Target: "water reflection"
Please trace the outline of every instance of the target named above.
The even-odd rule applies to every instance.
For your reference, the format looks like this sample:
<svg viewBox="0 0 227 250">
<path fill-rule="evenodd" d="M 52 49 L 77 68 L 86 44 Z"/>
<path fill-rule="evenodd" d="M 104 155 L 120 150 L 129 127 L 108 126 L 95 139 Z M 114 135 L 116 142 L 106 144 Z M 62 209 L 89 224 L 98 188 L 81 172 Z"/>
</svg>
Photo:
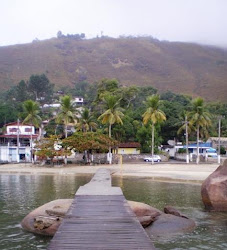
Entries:
<svg viewBox="0 0 227 250">
<path fill-rule="evenodd" d="M 121 187 L 127 199 L 144 202 L 162 210 L 165 205 L 172 205 L 188 216 L 196 221 L 197 227 L 193 233 L 170 238 L 162 237 L 153 240 L 157 249 L 227 249 L 227 214 L 221 213 L 208 213 L 204 212 L 200 196 L 200 185 L 179 184 L 160 182 L 154 182 L 148 179 L 128 178 L 113 178 L 113 185 Z M 24 249 L 28 250 L 33 249 L 45 249 L 50 239 L 49 237 L 37 236 L 22 230 L 19 223 L 25 215 L 34 209 L 52 200 L 66 198 L 73 198 L 77 189 L 89 181 L 92 176 L 82 176 L 78 177 L 72 176 L 62 176 L 58 175 L 54 176 L 24 175 L 0 175 L 0 249 Z"/>
</svg>

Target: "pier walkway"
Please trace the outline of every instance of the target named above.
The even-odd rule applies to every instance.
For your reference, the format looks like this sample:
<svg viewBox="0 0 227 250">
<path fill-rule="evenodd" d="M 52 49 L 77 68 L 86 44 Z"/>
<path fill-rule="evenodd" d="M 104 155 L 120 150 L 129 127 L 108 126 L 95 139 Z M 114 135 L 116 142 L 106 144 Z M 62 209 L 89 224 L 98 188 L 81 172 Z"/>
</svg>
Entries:
<svg viewBox="0 0 227 250">
<path fill-rule="evenodd" d="M 73 202 L 57 232 L 51 241 L 48 250 L 55 250 L 90 249 L 114 249 L 118 250 L 125 249 L 129 250 L 138 249 L 142 250 L 151 249 L 155 249 L 150 239 L 137 219 L 136 215 L 132 211 L 127 202 L 120 188 L 111 186 L 111 178 L 109 170 L 105 169 L 99 169 L 89 183 L 79 188 L 76 194 Z"/>
</svg>

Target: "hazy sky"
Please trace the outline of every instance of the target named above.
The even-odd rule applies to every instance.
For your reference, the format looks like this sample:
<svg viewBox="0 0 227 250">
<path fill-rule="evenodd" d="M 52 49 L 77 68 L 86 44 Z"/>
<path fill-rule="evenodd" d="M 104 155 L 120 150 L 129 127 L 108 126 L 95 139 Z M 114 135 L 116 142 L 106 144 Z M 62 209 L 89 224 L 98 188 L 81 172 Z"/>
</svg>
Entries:
<svg viewBox="0 0 227 250">
<path fill-rule="evenodd" d="M 85 33 L 87 38 L 99 36 L 102 30 L 104 35 L 115 37 L 122 35 L 150 35 L 160 40 L 196 42 L 227 47 L 227 0 L 0 0 L 0 46 L 21 43 L 27 43 L 37 38 L 41 40 L 54 37 L 60 29 L 63 34 L 68 34 Z"/>
</svg>

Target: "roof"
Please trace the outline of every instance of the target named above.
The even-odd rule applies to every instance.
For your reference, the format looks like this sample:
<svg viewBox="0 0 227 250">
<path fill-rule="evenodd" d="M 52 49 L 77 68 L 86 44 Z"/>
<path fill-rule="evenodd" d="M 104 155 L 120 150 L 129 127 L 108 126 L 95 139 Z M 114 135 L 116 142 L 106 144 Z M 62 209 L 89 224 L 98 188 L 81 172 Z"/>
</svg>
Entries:
<svg viewBox="0 0 227 250">
<path fill-rule="evenodd" d="M 9 123 L 8 123 L 3 126 L 12 126 L 14 125 L 19 126 L 17 125 L 22 126 L 35 126 L 31 124 L 24 124 L 21 122 L 18 123 L 17 121 Z"/>
<path fill-rule="evenodd" d="M 118 147 L 119 148 L 140 148 L 141 146 L 142 145 L 138 142 L 127 142 L 123 143 L 120 143 Z"/>
<path fill-rule="evenodd" d="M 199 143 L 199 148 L 210 148 L 212 146 L 211 143 Z M 197 148 L 197 143 L 192 143 L 194 144 L 190 144 L 189 143 L 188 148 Z M 186 146 L 187 145 L 184 145 L 184 149 Z"/>
</svg>

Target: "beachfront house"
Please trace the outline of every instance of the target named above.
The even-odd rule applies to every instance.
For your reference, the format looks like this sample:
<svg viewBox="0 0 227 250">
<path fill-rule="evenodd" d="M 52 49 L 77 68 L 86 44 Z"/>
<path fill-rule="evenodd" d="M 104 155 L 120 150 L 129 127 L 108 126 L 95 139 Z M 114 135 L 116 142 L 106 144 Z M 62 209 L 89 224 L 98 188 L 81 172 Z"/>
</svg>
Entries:
<svg viewBox="0 0 227 250">
<path fill-rule="evenodd" d="M 34 157 L 33 148 L 35 144 L 33 143 L 40 138 L 39 130 L 37 129 L 32 125 L 27 124 L 23 124 L 20 122 L 13 122 L 5 125 L 3 132 L 0 136 L 0 162 L 31 162 Z"/>
<path fill-rule="evenodd" d="M 124 143 L 120 143 L 120 145 L 118 147 L 118 153 L 121 154 L 140 154 L 140 149 L 141 147 L 140 143 L 136 142 L 126 142 Z"/>
</svg>

